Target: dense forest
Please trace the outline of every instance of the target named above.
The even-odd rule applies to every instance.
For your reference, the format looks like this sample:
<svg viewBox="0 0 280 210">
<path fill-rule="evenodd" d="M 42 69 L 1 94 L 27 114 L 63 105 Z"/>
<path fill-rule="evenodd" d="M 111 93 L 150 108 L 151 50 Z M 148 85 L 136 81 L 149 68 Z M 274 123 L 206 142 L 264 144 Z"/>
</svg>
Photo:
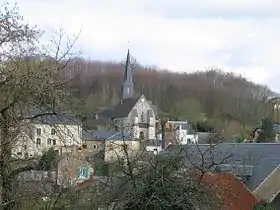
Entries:
<svg viewBox="0 0 280 210">
<path fill-rule="evenodd" d="M 218 129 L 225 129 L 225 125 L 236 123 L 240 129 L 249 129 L 253 126 L 261 119 L 269 114 L 269 105 L 267 102 L 268 97 L 275 95 L 269 88 L 255 84 L 239 76 L 232 73 L 225 73 L 220 70 L 213 69 L 206 71 L 198 71 L 194 73 L 175 73 L 170 71 L 151 68 L 146 68 L 135 64 L 133 75 L 136 96 L 142 93 L 150 100 L 157 105 L 160 111 L 160 115 L 166 115 L 171 119 L 184 119 L 192 122 L 203 121 L 207 121 L 213 126 Z M 79 59 L 77 59 L 71 62 L 67 70 L 63 72 L 59 75 L 65 79 L 71 79 L 68 86 L 72 96 L 73 102 L 73 107 L 78 115 L 82 117 L 88 127 L 92 128 L 94 124 L 93 117 L 93 113 L 98 109 L 105 107 L 113 107 L 119 100 L 120 89 L 124 65 L 121 63 L 108 63 Z"/>
</svg>

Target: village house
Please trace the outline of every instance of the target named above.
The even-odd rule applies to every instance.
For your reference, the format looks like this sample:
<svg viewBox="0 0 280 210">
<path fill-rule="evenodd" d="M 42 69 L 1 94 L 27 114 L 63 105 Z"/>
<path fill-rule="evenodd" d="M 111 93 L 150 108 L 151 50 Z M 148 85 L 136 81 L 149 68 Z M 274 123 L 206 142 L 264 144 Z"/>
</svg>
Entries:
<svg viewBox="0 0 280 210">
<path fill-rule="evenodd" d="M 264 200 L 273 203 L 276 207 L 276 209 L 280 209 L 280 179 L 279 181 L 280 173 L 280 157 L 279 153 L 280 147 L 280 143 L 253 143 L 249 144 L 245 143 L 221 143 L 216 145 L 210 144 L 184 145 L 184 147 L 176 145 L 170 145 L 161 153 L 167 155 L 178 154 L 179 151 L 183 155 L 186 166 L 190 168 L 205 168 L 216 173 L 229 173 L 234 175 L 238 179 L 260 200 Z"/>
<path fill-rule="evenodd" d="M 36 170 L 25 171 L 20 173 L 17 178 L 21 183 L 25 183 L 24 187 L 32 191 L 37 192 L 41 194 L 47 193 L 48 190 L 56 185 L 62 186 L 64 187 L 75 186 L 79 185 L 83 183 L 87 183 L 88 181 L 93 179 L 94 168 L 93 162 L 87 162 L 86 158 L 77 156 L 69 153 L 65 153 L 60 156 L 59 155 L 54 168 L 48 171 Z M 44 185 L 48 186 L 48 189 L 44 189 Z"/>
<path fill-rule="evenodd" d="M 185 144 L 194 144 L 198 142 L 198 136 L 197 134 L 193 132 L 192 128 L 188 121 L 176 121 L 168 120 L 166 123 L 165 127 L 167 134 L 171 133 L 174 135 L 170 135 L 170 141 L 168 137 L 165 144 L 168 145 L 168 143 L 172 143 L 184 145 Z"/>
<path fill-rule="evenodd" d="M 131 139 L 131 138 L 121 134 L 123 132 L 115 131 L 99 131 L 91 130 L 89 131 L 83 131 L 83 150 L 82 154 L 86 156 L 94 157 L 101 157 L 104 161 L 109 162 L 113 162 L 125 157 L 126 157 L 126 152 L 130 157 L 139 153 L 140 148 L 140 144 L 139 140 L 135 139 Z"/>
<path fill-rule="evenodd" d="M 47 150 L 52 147 L 58 154 L 62 154 L 66 152 L 76 152 L 81 149 L 82 143 L 82 126 L 81 122 L 72 116 L 67 114 L 58 113 L 54 115 L 46 115 L 38 117 L 28 122 L 22 127 L 20 132 L 15 140 L 12 150 L 12 156 L 15 158 L 28 158 L 32 157 L 41 156 L 43 152 Z"/>
<path fill-rule="evenodd" d="M 75 186 L 88 180 L 93 176 L 93 165 L 88 162 L 83 158 L 79 157 L 69 154 L 63 154 L 59 159 L 57 166 L 57 183 L 58 185 L 67 186 Z"/>
</svg>

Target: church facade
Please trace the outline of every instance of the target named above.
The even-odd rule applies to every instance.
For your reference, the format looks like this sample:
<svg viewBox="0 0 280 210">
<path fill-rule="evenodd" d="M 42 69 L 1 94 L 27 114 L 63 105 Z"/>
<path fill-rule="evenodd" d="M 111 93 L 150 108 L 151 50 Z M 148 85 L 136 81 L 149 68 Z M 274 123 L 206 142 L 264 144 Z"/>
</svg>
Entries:
<svg viewBox="0 0 280 210">
<path fill-rule="evenodd" d="M 130 59 L 130 53 L 128 50 L 124 73 L 123 81 L 121 89 L 121 99 L 119 103 L 114 110 L 114 114 L 112 118 L 115 128 L 134 139 L 147 140 L 152 139 L 156 139 L 156 127 L 158 115 L 157 111 L 157 107 L 143 95 L 139 96 L 134 96 L 133 75 L 132 76 L 133 71 Z"/>
</svg>

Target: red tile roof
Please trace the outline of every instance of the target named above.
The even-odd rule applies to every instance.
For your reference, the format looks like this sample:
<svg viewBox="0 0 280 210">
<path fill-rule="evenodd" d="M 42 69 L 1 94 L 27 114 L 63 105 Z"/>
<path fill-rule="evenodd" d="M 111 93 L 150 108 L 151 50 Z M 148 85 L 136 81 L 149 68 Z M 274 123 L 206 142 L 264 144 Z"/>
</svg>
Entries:
<svg viewBox="0 0 280 210">
<path fill-rule="evenodd" d="M 208 185 L 216 192 L 218 197 L 220 197 L 223 203 L 227 210 L 251 210 L 253 207 L 258 201 L 258 200 L 246 186 L 240 181 L 235 178 L 235 176 L 227 173 L 211 173 L 209 172 L 204 175 L 202 179 L 202 183 L 204 183 Z"/>
</svg>

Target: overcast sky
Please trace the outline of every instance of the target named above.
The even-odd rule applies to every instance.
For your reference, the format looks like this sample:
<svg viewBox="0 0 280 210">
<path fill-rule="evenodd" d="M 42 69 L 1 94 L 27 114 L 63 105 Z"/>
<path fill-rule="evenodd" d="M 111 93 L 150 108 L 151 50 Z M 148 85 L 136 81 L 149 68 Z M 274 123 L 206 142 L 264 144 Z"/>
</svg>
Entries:
<svg viewBox="0 0 280 210">
<path fill-rule="evenodd" d="M 20 12 L 27 21 L 50 33 L 62 27 L 70 35 L 78 34 L 81 29 L 79 40 L 76 46 L 82 49 L 84 57 L 89 57 L 94 59 L 120 61 L 124 59 L 128 46 L 139 63 L 146 65 L 154 65 L 161 68 L 165 68 L 175 71 L 184 71 L 188 72 L 206 69 L 210 67 L 217 67 L 240 74 L 255 82 L 268 85 L 272 89 L 280 91 L 280 0 L 275 0 L 17 0 Z"/>
</svg>

